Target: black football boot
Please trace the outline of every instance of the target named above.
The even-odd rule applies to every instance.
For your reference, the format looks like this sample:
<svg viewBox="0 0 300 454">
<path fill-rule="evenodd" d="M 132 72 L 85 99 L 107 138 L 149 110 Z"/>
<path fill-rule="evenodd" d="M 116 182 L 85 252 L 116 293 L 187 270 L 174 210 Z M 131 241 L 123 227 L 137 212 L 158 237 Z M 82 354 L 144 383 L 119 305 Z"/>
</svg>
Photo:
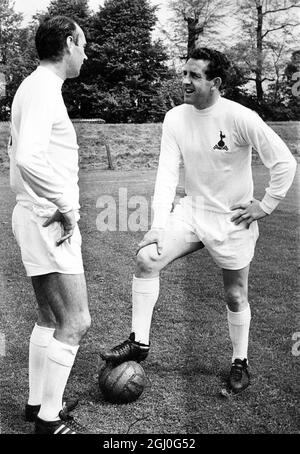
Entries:
<svg viewBox="0 0 300 454">
<path fill-rule="evenodd" d="M 234 393 L 238 393 L 242 391 L 249 386 L 250 382 L 250 377 L 248 369 L 247 360 L 247 359 L 242 360 L 240 359 L 235 359 L 230 371 L 229 380 L 228 384 L 230 388 Z"/>
<path fill-rule="evenodd" d="M 149 353 L 150 343 L 149 345 L 141 343 L 135 341 L 135 334 L 131 333 L 128 339 L 124 342 L 112 348 L 112 349 L 101 352 L 100 353 L 101 358 L 107 362 L 111 363 L 115 365 L 120 364 L 124 362 L 131 361 L 141 362 L 141 361 L 145 360 Z"/>
</svg>

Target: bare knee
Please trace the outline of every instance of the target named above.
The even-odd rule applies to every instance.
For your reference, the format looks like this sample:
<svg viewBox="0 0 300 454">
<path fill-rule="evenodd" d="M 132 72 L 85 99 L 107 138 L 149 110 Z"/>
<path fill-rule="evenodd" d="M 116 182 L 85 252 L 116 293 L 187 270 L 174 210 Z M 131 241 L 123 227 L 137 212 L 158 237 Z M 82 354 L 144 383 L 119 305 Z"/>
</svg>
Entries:
<svg viewBox="0 0 300 454">
<path fill-rule="evenodd" d="M 135 273 L 136 277 L 146 278 L 153 277 L 157 275 L 161 269 L 160 262 L 160 257 L 156 251 L 156 244 L 154 249 L 151 245 L 143 248 L 138 252 L 136 260 L 136 269 Z"/>
<path fill-rule="evenodd" d="M 86 313 L 80 314 L 80 315 L 77 321 L 76 328 L 78 338 L 81 339 L 83 338 L 89 329 L 91 325 L 91 319 L 90 315 L 88 311 L 84 312 Z"/>
<path fill-rule="evenodd" d="M 248 304 L 247 293 L 243 287 L 237 287 L 231 287 L 225 290 L 225 299 L 228 306 L 231 311 L 235 312 L 239 312 L 243 310 L 247 307 Z"/>
<path fill-rule="evenodd" d="M 79 324 L 79 329 L 78 331 L 81 338 L 86 334 L 89 329 L 91 325 L 91 317 L 88 311 L 81 317 L 81 320 Z"/>
<path fill-rule="evenodd" d="M 72 345 L 78 345 L 81 340 L 86 334 L 90 327 L 91 323 L 91 318 L 89 312 L 85 311 L 74 315 L 70 315 L 66 317 L 58 324 L 57 331 L 59 331 L 59 337 L 63 337 L 63 341 Z"/>
</svg>

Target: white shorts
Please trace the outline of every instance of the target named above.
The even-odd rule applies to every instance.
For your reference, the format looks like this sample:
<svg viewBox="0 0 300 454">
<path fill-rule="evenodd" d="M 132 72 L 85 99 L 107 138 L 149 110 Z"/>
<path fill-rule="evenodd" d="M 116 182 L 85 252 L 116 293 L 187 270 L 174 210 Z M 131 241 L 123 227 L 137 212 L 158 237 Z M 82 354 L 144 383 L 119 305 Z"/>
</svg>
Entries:
<svg viewBox="0 0 300 454">
<path fill-rule="evenodd" d="M 56 272 L 64 274 L 80 274 L 84 273 L 81 251 L 81 235 L 77 224 L 71 239 L 71 244 L 67 241 L 56 247 L 56 242 L 62 235 L 62 228 L 61 223 L 56 222 L 44 228 L 42 224 L 46 221 L 47 217 L 41 216 L 29 208 L 17 204 L 13 210 L 12 219 L 12 231 L 21 250 L 22 260 L 28 277 L 29 276 L 36 276 Z"/>
<path fill-rule="evenodd" d="M 223 269 L 236 270 L 246 267 L 251 261 L 254 255 L 255 246 L 259 235 L 258 223 L 255 221 L 251 223 L 249 228 L 246 228 L 245 223 L 237 225 L 230 221 L 233 213 L 226 214 L 200 210 L 193 210 L 191 205 L 187 199 L 182 198 L 171 214 L 168 229 L 182 230 L 183 226 L 187 241 L 194 242 L 201 241 L 204 245 L 217 265 Z"/>
</svg>

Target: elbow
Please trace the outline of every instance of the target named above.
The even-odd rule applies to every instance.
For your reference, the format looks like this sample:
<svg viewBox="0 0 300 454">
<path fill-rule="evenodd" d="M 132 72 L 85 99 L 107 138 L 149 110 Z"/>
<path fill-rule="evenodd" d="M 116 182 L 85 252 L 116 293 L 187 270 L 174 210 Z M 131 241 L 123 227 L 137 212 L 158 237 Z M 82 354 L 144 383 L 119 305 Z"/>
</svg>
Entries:
<svg viewBox="0 0 300 454">
<path fill-rule="evenodd" d="M 297 163 L 296 159 L 292 156 L 292 158 L 289 163 L 287 171 L 289 175 L 291 180 L 293 180 L 295 176 L 297 168 Z"/>
<path fill-rule="evenodd" d="M 297 169 L 297 162 L 295 158 L 293 157 L 291 164 L 291 170 L 295 176 L 295 174 Z"/>
<path fill-rule="evenodd" d="M 27 164 L 27 162 L 21 157 L 17 157 L 16 161 L 16 165 L 20 171 L 21 171 L 26 168 Z"/>
<path fill-rule="evenodd" d="M 23 179 L 27 179 L 26 178 L 27 175 L 32 173 L 32 167 L 30 161 L 21 157 L 18 157 L 16 160 L 16 165 Z"/>
<path fill-rule="evenodd" d="M 22 156 L 18 156 L 16 159 L 16 165 L 20 171 L 21 173 L 25 171 L 25 172 L 29 170 L 31 166 L 29 161 L 27 157 L 26 159 Z"/>
</svg>

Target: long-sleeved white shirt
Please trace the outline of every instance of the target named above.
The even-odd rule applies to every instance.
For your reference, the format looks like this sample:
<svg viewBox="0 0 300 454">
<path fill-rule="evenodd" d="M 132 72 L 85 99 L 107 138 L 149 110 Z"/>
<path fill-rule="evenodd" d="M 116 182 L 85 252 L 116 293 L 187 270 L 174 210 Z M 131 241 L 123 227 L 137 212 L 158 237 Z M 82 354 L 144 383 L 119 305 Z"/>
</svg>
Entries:
<svg viewBox="0 0 300 454">
<path fill-rule="evenodd" d="M 12 104 L 11 129 L 11 136 L 12 142 L 9 150 L 10 158 L 10 180 L 11 186 L 16 195 L 16 201 L 24 205 L 31 205 L 43 212 L 54 212 L 57 208 L 63 213 L 72 209 L 79 210 L 78 164 L 78 148 L 75 130 L 66 110 L 61 91 L 63 80 L 49 69 L 40 66 L 23 81 L 17 91 Z"/>
<path fill-rule="evenodd" d="M 191 105 L 183 104 L 172 109 L 166 114 L 163 125 L 160 156 L 153 201 L 154 218 L 152 228 L 164 228 L 173 203 L 179 178 L 180 163 L 182 159 L 185 171 L 185 193 L 193 200 L 200 200 L 204 210 L 220 213 L 230 213 L 230 208 L 233 204 L 250 202 L 253 197 L 253 182 L 251 165 L 252 147 L 258 152 L 264 164 L 270 171 L 270 182 L 260 206 L 267 214 L 271 213 L 285 196 L 293 180 L 296 169 L 296 161 L 283 141 L 255 112 L 235 102 L 219 97 L 214 105 L 208 108 L 200 110 Z"/>
</svg>

